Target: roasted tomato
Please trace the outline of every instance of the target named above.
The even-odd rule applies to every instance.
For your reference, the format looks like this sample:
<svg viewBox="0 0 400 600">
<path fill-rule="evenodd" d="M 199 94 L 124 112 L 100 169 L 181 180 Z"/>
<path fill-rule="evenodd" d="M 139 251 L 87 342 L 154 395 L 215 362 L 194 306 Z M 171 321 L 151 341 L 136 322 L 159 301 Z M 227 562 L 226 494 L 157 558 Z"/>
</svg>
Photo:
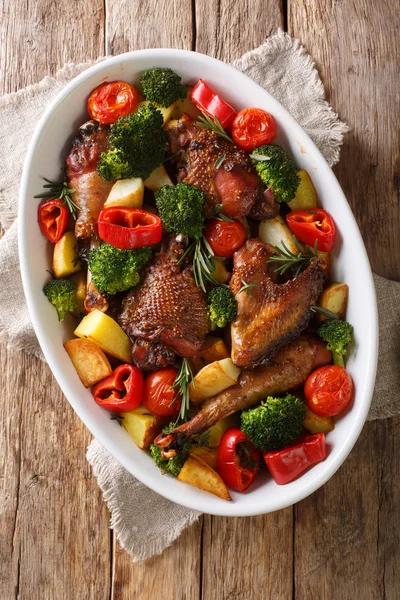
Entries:
<svg viewBox="0 0 400 600">
<path fill-rule="evenodd" d="M 144 383 L 144 391 L 142 403 L 148 411 L 157 416 L 174 416 L 178 414 L 181 406 L 182 396 L 172 387 L 179 371 L 174 367 L 167 367 L 148 375 Z"/>
<path fill-rule="evenodd" d="M 88 112 L 91 118 L 103 124 L 108 124 L 113 123 L 121 117 L 129 114 L 134 110 L 138 103 L 139 95 L 135 87 L 123 81 L 115 81 L 113 82 L 106 82 L 100 85 L 92 91 L 88 99 Z"/>
<path fill-rule="evenodd" d="M 275 120 L 271 114 L 259 108 L 247 108 L 238 113 L 232 123 L 232 137 L 235 143 L 241 148 L 250 153 L 255 148 L 265 144 L 271 144 L 275 139 L 277 130 Z"/>
<path fill-rule="evenodd" d="M 67 228 L 69 217 L 69 212 L 63 199 L 53 199 L 39 205 L 38 212 L 38 223 L 42 233 L 50 242 L 54 243 L 58 242 Z"/>
<path fill-rule="evenodd" d="M 262 460 L 262 455 L 260 451 L 256 449 L 249 439 L 239 428 L 234 427 L 229 429 L 223 434 L 218 449 L 217 462 L 219 474 L 227 486 L 239 492 L 244 492 L 254 481 L 259 471 Z"/>
<path fill-rule="evenodd" d="M 353 380 L 349 374 L 343 367 L 336 365 L 328 365 L 318 369 L 311 374 L 306 381 L 304 390 L 307 404 L 312 411 L 318 415 L 326 417 L 337 416 L 345 410 L 353 398 L 354 388 Z"/>
<path fill-rule="evenodd" d="M 240 221 L 234 220 L 231 222 L 216 219 L 212 219 L 207 225 L 204 232 L 205 237 L 216 257 L 223 257 L 225 258 L 232 257 L 235 252 L 245 243 L 247 237 L 245 227 Z"/>
</svg>

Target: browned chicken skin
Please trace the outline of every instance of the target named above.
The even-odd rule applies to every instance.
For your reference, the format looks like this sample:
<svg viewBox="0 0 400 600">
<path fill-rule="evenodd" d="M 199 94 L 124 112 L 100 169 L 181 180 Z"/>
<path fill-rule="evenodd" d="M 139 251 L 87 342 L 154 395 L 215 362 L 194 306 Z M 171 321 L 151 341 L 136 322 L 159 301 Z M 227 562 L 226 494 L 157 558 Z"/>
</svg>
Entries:
<svg viewBox="0 0 400 600">
<path fill-rule="evenodd" d="M 167 129 L 171 152 L 178 152 L 178 180 L 198 187 L 205 193 L 207 200 L 204 213 L 207 218 L 216 215 L 216 205 L 223 204 L 222 212 L 226 215 L 232 217 L 242 217 L 248 214 L 261 192 L 262 187 L 260 179 L 254 171 L 248 154 L 233 144 L 212 131 L 196 127 L 188 115 L 178 121 L 177 127 Z M 215 163 L 220 157 L 225 157 L 222 163 L 216 170 Z"/>
<path fill-rule="evenodd" d="M 239 378 L 238 383 L 205 402 L 197 415 L 168 434 L 161 434 L 155 439 L 154 443 L 163 449 L 163 455 L 167 458 L 171 458 L 177 454 L 182 444 L 189 438 L 204 431 L 222 419 L 240 410 L 248 409 L 270 395 L 279 395 L 295 389 L 303 385 L 309 374 L 318 366 L 331 362 L 331 353 L 327 351 L 323 342 L 316 337 L 308 336 L 302 336 L 288 344 L 278 352 L 272 360 L 270 365 L 243 371 Z"/>
<path fill-rule="evenodd" d="M 138 339 L 148 342 L 148 344 L 134 344 L 133 361 L 145 369 L 159 368 L 163 354 L 168 362 L 171 356 L 171 350 L 184 357 L 193 357 L 201 345 L 210 326 L 205 296 L 201 289 L 195 285 L 191 266 L 187 263 L 177 264 L 184 251 L 184 246 L 171 236 L 163 245 L 160 253 L 156 255 L 151 265 L 147 267 L 141 284 L 128 292 L 123 302 L 119 322 L 126 333 L 134 340 Z"/>
<path fill-rule="evenodd" d="M 75 235 L 78 240 L 92 238 L 97 232 L 97 219 L 112 186 L 112 182 L 105 181 L 95 172 L 102 152 L 108 151 L 109 143 L 109 133 L 108 128 L 94 121 L 88 121 L 80 127 L 78 136 L 74 141 L 69 155 L 67 159 L 67 176 L 69 180 L 69 186 L 76 191 L 71 198 L 80 208 L 75 225 Z"/>
<path fill-rule="evenodd" d="M 230 287 L 238 303 L 237 315 L 231 326 L 232 350 L 232 360 L 237 366 L 247 368 L 266 363 L 284 344 L 297 337 L 307 327 L 312 313 L 310 308 L 316 301 L 323 288 L 323 261 L 316 259 L 297 277 L 283 284 L 274 283 L 274 265 L 266 263 L 274 252 L 273 247 L 265 244 L 257 238 L 253 238 L 234 254 L 234 267 Z M 251 295 L 245 291 L 240 291 L 245 283 L 255 285 L 250 290 Z"/>
</svg>

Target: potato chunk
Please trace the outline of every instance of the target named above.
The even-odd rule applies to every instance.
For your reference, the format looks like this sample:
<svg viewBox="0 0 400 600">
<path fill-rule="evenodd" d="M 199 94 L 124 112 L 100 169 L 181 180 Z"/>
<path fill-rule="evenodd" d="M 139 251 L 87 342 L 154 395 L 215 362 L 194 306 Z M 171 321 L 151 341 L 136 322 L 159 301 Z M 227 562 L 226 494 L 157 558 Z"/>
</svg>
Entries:
<svg viewBox="0 0 400 600">
<path fill-rule="evenodd" d="M 188 114 L 192 119 L 196 120 L 201 113 L 200 112 L 190 98 L 190 94 L 193 88 L 192 86 L 185 86 L 187 90 L 187 96 L 184 100 L 179 100 L 175 103 L 171 118 L 175 120 L 176 119 L 180 119 L 184 114 Z"/>
<path fill-rule="evenodd" d="M 207 439 L 210 447 L 217 447 L 220 443 L 222 437 L 226 430 L 232 427 L 236 427 L 240 424 L 238 423 L 239 419 L 236 415 L 231 415 L 226 417 L 225 417 L 213 425 L 208 431 Z"/>
<path fill-rule="evenodd" d="M 158 434 L 160 433 L 163 425 L 163 420 L 160 418 L 153 415 L 143 406 L 139 406 L 139 407 L 130 412 L 124 413 L 122 415 L 122 422 L 123 426 L 127 431 L 133 440 L 140 449 L 148 449 L 150 445 Z"/>
<path fill-rule="evenodd" d="M 86 278 L 87 280 L 86 273 L 82 272 L 74 274 L 71 278 L 74 282 L 76 287 L 75 292 L 76 311 L 74 312 L 74 316 L 79 317 L 85 310 L 84 306 L 84 302 L 86 297 Z"/>
<path fill-rule="evenodd" d="M 84 317 L 74 332 L 77 337 L 90 339 L 97 343 L 103 351 L 120 360 L 125 363 L 132 363 L 131 347 L 131 343 L 128 337 L 116 321 L 101 311 L 96 309 Z"/>
<path fill-rule="evenodd" d="M 111 365 L 103 352 L 97 344 L 92 341 L 84 339 L 74 339 L 64 343 L 64 347 L 72 362 L 83 385 L 87 388 L 95 384 L 110 375 L 112 371 Z"/>
<path fill-rule="evenodd" d="M 297 173 L 300 178 L 300 183 L 297 189 L 296 194 L 294 199 L 287 204 L 291 210 L 305 209 L 312 208 L 317 206 L 317 195 L 313 184 L 309 175 L 307 171 L 302 170 Z"/>
<path fill-rule="evenodd" d="M 227 270 L 225 265 L 225 261 L 221 260 L 211 259 L 214 265 L 214 269 L 211 274 L 215 281 L 221 284 L 226 284 L 229 280 L 232 274 Z"/>
<path fill-rule="evenodd" d="M 205 366 L 198 372 L 189 386 L 189 392 L 190 400 L 195 404 L 199 404 L 205 400 L 216 395 L 225 389 L 233 385 L 237 382 L 240 372 L 240 368 L 236 367 L 230 358 L 225 358 Z"/>
<path fill-rule="evenodd" d="M 318 306 L 326 309 L 334 313 L 338 318 L 343 319 L 346 313 L 348 300 L 349 289 L 347 284 L 343 282 L 333 282 L 322 292 L 317 302 Z M 324 322 L 327 318 L 318 312 L 316 317 L 319 322 Z"/>
<path fill-rule="evenodd" d="M 318 433 L 320 432 L 327 433 L 333 430 L 335 426 L 334 421 L 332 417 L 325 417 L 317 415 L 306 406 L 306 417 L 303 423 L 303 425 L 309 432 L 314 433 Z"/>
<path fill-rule="evenodd" d="M 217 455 L 218 451 L 216 447 L 215 448 L 199 447 L 195 447 L 190 450 L 190 454 L 202 460 L 209 465 L 212 469 L 217 470 Z"/>
<path fill-rule="evenodd" d="M 279 215 L 271 219 L 265 219 L 260 222 L 259 229 L 259 236 L 262 242 L 275 246 L 282 247 L 282 242 L 284 242 L 288 249 L 293 253 L 298 254 L 298 250 L 293 240 L 293 235 L 285 221 L 280 215 Z"/>
<path fill-rule="evenodd" d="M 161 112 L 163 116 L 163 120 L 164 124 L 168 122 L 171 119 L 173 111 L 175 107 L 175 103 L 174 103 L 167 107 L 163 107 L 156 104 L 156 108 Z M 137 110 L 139 110 L 141 106 L 146 106 L 151 103 L 150 102 L 146 100 L 143 101 L 138 103 L 137 108 Z"/>
<path fill-rule="evenodd" d="M 119 206 L 133 208 L 141 208 L 143 204 L 144 192 L 144 184 L 142 178 L 130 178 L 116 181 L 112 187 L 103 208 L 108 208 L 112 206 Z"/>
<path fill-rule="evenodd" d="M 53 261 L 52 268 L 56 278 L 68 277 L 82 269 L 78 260 L 74 265 L 74 261 L 77 257 L 77 244 L 74 232 L 70 231 L 65 233 L 55 245 L 53 252 Z"/>
<path fill-rule="evenodd" d="M 226 346 L 223 340 L 217 337 L 211 336 L 207 336 L 204 341 L 200 349 L 194 358 L 190 359 L 191 364 L 194 371 L 199 371 L 208 364 L 226 358 L 230 356 Z"/>
<path fill-rule="evenodd" d="M 144 186 L 149 189 L 153 191 L 157 191 L 162 187 L 166 185 L 172 186 L 173 184 L 164 166 L 165 165 L 161 165 L 152 171 L 148 178 L 144 180 Z"/>
<path fill-rule="evenodd" d="M 198 456 L 189 455 L 182 468 L 178 476 L 178 480 L 189 484 L 207 492 L 211 493 L 224 500 L 231 500 L 231 498 L 227 487 L 219 475 L 203 460 Z"/>
</svg>

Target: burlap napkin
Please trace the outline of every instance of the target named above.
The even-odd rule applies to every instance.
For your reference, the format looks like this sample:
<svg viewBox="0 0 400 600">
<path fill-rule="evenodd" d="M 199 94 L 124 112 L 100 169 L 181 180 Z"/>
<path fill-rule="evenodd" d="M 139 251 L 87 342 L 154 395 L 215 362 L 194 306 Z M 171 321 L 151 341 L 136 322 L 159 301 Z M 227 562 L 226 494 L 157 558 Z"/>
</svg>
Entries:
<svg viewBox="0 0 400 600">
<path fill-rule="evenodd" d="M 46 105 L 67 82 L 91 64 L 67 65 L 53 78 L 47 77 L 39 83 L 0 99 L 0 223 L 7 231 L 0 241 L 0 340 L 11 349 L 21 349 L 43 358 L 30 322 L 20 281 L 17 245 L 17 228 L 16 223 L 19 181 L 27 145 L 34 128 Z M 275 96 L 299 122 L 315 142 L 331 166 L 338 162 L 343 136 L 348 130 L 324 99 L 324 88 L 311 58 L 300 43 L 279 31 L 258 48 L 244 56 L 233 65 L 248 75 Z M 178 537 L 184 528 L 195 521 L 201 514 L 174 504 L 151 491 L 133 477 L 94 439 L 86 453 L 111 512 L 111 524 L 121 545 L 132 555 L 134 561 L 141 561 L 160 553 Z M 400 352 L 399 324 L 400 320 L 400 284 L 375 276 L 380 319 L 380 355 L 376 387 L 369 419 L 389 417 L 400 412 L 399 390 L 400 382 L 398 363 Z"/>
</svg>

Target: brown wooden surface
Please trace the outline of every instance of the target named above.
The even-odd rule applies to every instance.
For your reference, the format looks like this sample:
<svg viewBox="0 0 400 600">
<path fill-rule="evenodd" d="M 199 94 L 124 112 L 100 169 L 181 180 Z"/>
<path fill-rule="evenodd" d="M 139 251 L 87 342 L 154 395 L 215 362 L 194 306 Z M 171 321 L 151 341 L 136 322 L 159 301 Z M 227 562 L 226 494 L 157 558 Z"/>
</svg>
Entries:
<svg viewBox="0 0 400 600">
<path fill-rule="evenodd" d="M 129 556 L 120 550 L 108 528 L 109 517 L 84 456 L 90 436 L 63 397 L 47 366 L 27 355 L 1 351 L 0 517 L 0 599 L 45 600 L 148 600 L 161 597 L 166 600 L 265 600 L 310 599 L 395 600 L 400 597 L 399 519 L 400 515 L 400 418 L 367 424 L 353 452 L 338 473 L 319 491 L 292 508 L 274 514 L 246 519 L 229 519 L 206 516 L 162 555 L 143 565 L 133 565 Z M 375 272 L 400 280 L 399 207 L 400 169 L 398 123 L 400 118 L 398 29 L 400 22 L 399 2 L 340 0 L 183 0 L 57 0 L 0 0 L 0 93 L 9 92 L 36 81 L 69 61 L 79 61 L 138 48 L 160 46 L 194 49 L 230 61 L 258 44 L 279 25 L 303 41 L 314 56 L 333 105 L 353 128 L 344 145 L 341 164 L 335 169 L 360 225 Z"/>
</svg>

